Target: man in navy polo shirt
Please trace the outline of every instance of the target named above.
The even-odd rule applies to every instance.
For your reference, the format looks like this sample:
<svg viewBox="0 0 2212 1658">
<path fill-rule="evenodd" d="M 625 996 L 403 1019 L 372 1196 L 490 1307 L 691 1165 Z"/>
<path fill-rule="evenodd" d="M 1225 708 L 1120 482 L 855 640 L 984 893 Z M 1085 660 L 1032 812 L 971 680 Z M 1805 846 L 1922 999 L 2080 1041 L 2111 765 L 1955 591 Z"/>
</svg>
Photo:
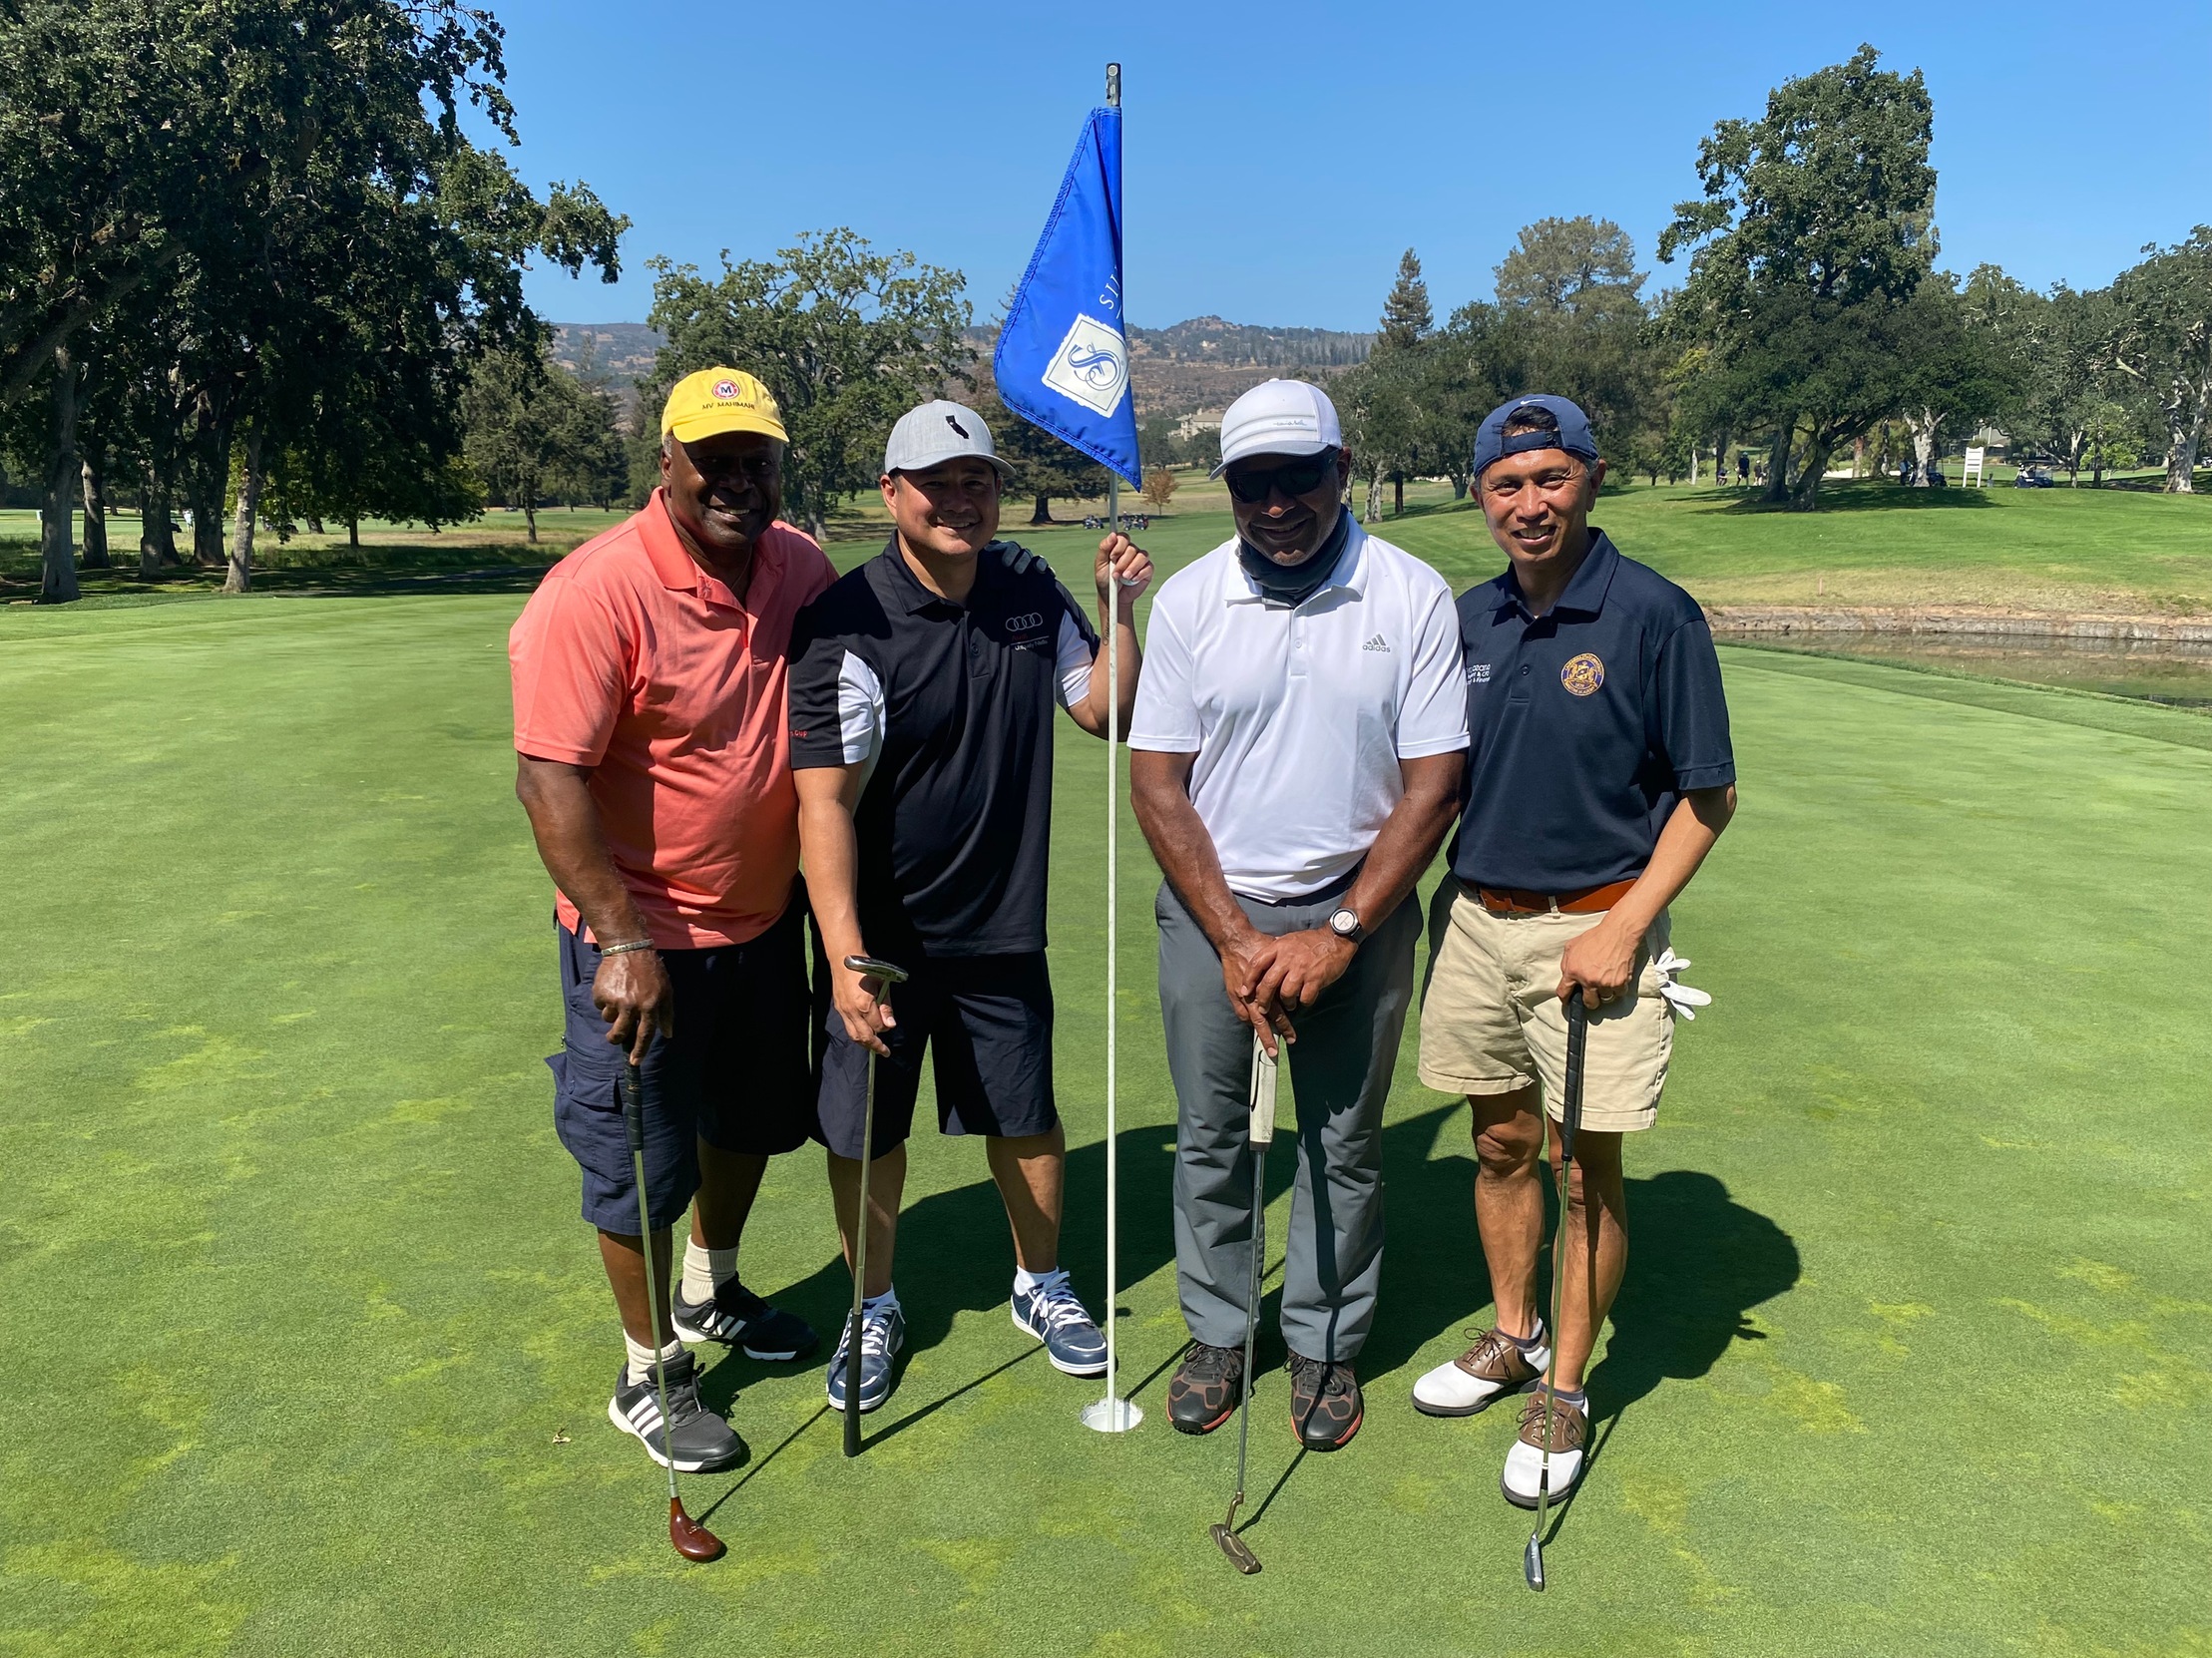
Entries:
<svg viewBox="0 0 2212 1658">
<path fill-rule="evenodd" d="M 1588 1421 L 1583 1374 L 1626 1264 L 1622 1135 L 1652 1125 L 1667 1068 L 1676 1004 L 1697 996 L 1673 984 L 1667 908 L 1692 877 L 1735 810 L 1735 771 L 1717 658 L 1702 612 L 1688 594 L 1619 552 L 1587 519 L 1605 472 L 1583 412 L 1562 397 L 1523 396 L 1491 413 L 1479 431 L 1473 461 L 1481 507 L 1510 568 L 1458 601 L 1471 735 L 1467 804 L 1431 914 L 1432 968 L 1423 1006 L 1419 1074 L 1427 1085 L 1470 1097 L 1478 1161 L 1474 1208 L 1498 1318 L 1470 1351 L 1420 1378 L 1413 1402 L 1431 1416 L 1468 1416 L 1539 1379 L 1557 1343 L 1557 1399 L 1530 1398 L 1501 1479 L 1508 1500 L 1534 1508 L 1548 1441 L 1553 1501 L 1579 1481 Z M 1564 1273 L 1560 1329 L 1547 1332 L 1538 1312 L 1537 1271 L 1546 1207 L 1537 1161 L 1546 1137 L 1540 1099 L 1558 1112 L 1570 994 L 1588 1009 L 1582 1114 L 1553 1271 Z"/>
<path fill-rule="evenodd" d="M 1082 608 L 1040 559 L 995 537 L 1007 468 L 975 411 L 940 399 L 903 415 L 890 437 L 880 486 L 896 527 L 884 552 L 835 584 L 799 617 L 792 647 L 791 742 L 803 863 L 832 986 L 817 1111 L 839 1223 L 849 1259 L 860 1207 L 862 1127 L 871 1052 L 883 1056 L 877 1072 L 859 1409 L 872 1412 L 888 1397 L 905 1323 L 891 1281 L 906 1150 L 925 1048 L 931 1052 L 941 1130 L 981 1136 L 1015 1236 L 1014 1323 L 1046 1344 L 1051 1364 L 1070 1375 L 1103 1375 L 1106 1347 L 1058 1262 L 1066 1151 L 1052 1079 L 1053 1003 L 1044 950 L 1056 703 L 1085 731 L 1104 738 L 1112 694 L 1126 730 L 1140 663 L 1131 611 L 1152 573 L 1147 557 L 1116 532 L 1100 542 L 1094 574 L 1101 625 L 1118 626 L 1119 687 Z M 884 1007 L 843 961 L 855 954 L 889 960 L 912 974 Z M 826 1379 L 831 1405 L 843 1408 L 846 1371 L 842 1343 Z"/>
</svg>

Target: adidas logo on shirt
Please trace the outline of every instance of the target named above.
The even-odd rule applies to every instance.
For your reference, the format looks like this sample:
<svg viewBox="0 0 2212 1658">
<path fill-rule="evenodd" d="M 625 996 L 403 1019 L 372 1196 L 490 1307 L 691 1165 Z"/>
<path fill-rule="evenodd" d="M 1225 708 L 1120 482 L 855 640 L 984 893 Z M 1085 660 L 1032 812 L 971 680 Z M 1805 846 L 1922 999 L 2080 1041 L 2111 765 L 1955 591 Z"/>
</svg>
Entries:
<svg viewBox="0 0 2212 1658">
<path fill-rule="evenodd" d="M 1365 642 L 1362 650 L 1389 653 L 1391 648 L 1384 636 L 1378 633 Z"/>
</svg>

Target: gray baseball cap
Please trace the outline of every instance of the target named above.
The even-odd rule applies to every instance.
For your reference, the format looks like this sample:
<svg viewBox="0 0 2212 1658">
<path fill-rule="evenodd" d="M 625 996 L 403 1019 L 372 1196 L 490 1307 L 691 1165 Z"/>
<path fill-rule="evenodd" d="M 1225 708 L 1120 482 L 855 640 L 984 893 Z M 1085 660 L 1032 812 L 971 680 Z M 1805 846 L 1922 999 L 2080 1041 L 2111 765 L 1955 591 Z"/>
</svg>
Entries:
<svg viewBox="0 0 2212 1658">
<path fill-rule="evenodd" d="M 983 419 L 971 408 L 940 398 L 923 404 L 902 415 L 889 436 L 884 461 L 884 473 L 923 471 L 950 460 L 972 456 L 987 460 L 999 473 L 1003 481 L 1011 481 L 1014 469 L 997 455 L 992 434 Z"/>
</svg>

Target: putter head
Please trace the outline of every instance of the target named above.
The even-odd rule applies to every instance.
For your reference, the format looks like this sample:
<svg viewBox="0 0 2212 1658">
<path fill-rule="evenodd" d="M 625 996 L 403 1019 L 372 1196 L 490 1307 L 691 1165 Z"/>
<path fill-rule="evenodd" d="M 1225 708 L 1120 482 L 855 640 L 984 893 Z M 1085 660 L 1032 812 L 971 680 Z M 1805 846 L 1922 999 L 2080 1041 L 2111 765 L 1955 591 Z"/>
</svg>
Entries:
<svg viewBox="0 0 2212 1658">
<path fill-rule="evenodd" d="M 859 955 L 850 955 L 843 960 L 847 970 L 889 985 L 895 985 L 907 982 L 909 975 L 905 970 L 880 959 Z"/>
<path fill-rule="evenodd" d="M 1221 1550 L 1241 1574 L 1251 1575 L 1261 1571 L 1261 1564 L 1241 1537 L 1226 1523 L 1216 1523 L 1209 1527 L 1209 1534 Z"/>
<path fill-rule="evenodd" d="M 679 1500 L 670 1498 L 669 1537 L 674 1549 L 686 1559 L 702 1563 L 721 1558 L 726 1546 L 712 1532 L 688 1516 Z"/>
<path fill-rule="evenodd" d="M 1533 1531 L 1525 1547 L 1524 1562 L 1525 1577 L 1531 1590 L 1541 1592 L 1546 1589 L 1546 1581 L 1541 1537 Z"/>
</svg>

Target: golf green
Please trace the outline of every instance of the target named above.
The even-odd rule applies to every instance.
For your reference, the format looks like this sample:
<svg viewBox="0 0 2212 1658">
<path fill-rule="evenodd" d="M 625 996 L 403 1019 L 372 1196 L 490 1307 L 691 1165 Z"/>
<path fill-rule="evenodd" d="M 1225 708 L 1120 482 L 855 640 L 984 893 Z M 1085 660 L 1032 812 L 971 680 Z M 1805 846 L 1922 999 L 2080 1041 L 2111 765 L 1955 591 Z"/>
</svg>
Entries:
<svg viewBox="0 0 2212 1658">
<path fill-rule="evenodd" d="M 1009 1324 L 1006 1230 L 975 1146 L 918 1141 L 898 1272 L 912 1359 L 858 1461 L 843 1460 L 818 1370 L 716 1357 L 704 1387 L 752 1445 L 748 1467 L 686 1484 L 730 1555 L 688 1567 L 666 1547 L 658 1472 L 604 1417 L 621 1345 L 551 1114 L 545 1055 L 560 1039 L 547 889 L 510 790 L 504 636 L 517 597 L 250 600 L 0 618 L 0 835 L 10 875 L 0 983 L 0 1653 L 113 1655 L 797 1653 L 2162 1654 L 2212 1651 L 2212 1458 L 2196 1415 L 2212 1402 L 2212 1152 L 2206 1134 L 2212 762 L 2200 716 L 1869 666 L 1727 650 L 1743 811 L 1677 915 L 1676 940 L 1715 1006 L 1682 1031 L 1661 1125 L 1629 1148 L 1633 1262 L 1599 1368 L 1592 1471 L 1548 1548 L 1549 1593 L 1521 1584 L 1526 1519 L 1497 1493 L 1511 1413 L 1446 1424 L 1415 1415 L 1407 1389 L 1488 1313 L 1470 1217 L 1466 1108 L 1399 1073 L 1387 1138 L 1391 1238 L 1361 1436 L 1337 1455 L 1296 1455 L 1279 1370 L 1263 1374 L 1253 1429 L 1256 1578 L 1239 1578 L 1206 1540 L 1229 1495 L 1235 1441 L 1170 1433 L 1160 1395 L 1179 1342 L 1166 1192 L 1172 1115 L 1152 987 L 1151 863 L 1123 819 L 1120 944 L 1123 1357 L 1145 1424 L 1118 1439 L 1077 1425 L 1098 1386 L 1058 1376 Z M 1070 1262 L 1095 1305 L 1103 1280 L 1103 748 L 1063 727 L 1053 926 L 1062 1102 L 1072 1129 Z M 846 1294 L 816 1154 L 776 1164 L 744 1247 L 746 1281 L 830 1331 Z"/>
</svg>

